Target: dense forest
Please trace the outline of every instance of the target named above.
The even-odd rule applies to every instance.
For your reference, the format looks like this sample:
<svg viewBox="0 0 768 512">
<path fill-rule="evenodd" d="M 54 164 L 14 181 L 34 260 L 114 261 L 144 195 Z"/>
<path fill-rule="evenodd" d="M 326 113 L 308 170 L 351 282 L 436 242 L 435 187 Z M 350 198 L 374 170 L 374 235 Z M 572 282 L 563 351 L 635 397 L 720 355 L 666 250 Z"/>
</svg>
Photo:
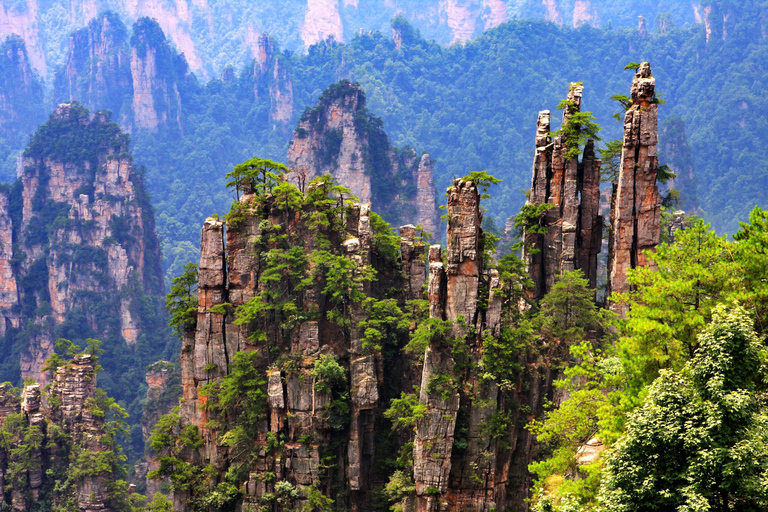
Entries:
<svg viewBox="0 0 768 512">
<path fill-rule="evenodd" d="M 0 419 L 0 510 L 167 512 L 501 511 L 764 510 L 768 507 L 768 285 L 768 213 L 766 203 L 768 153 L 758 142 L 768 120 L 764 101 L 768 3 L 703 1 L 698 24 L 679 3 L 649 20 L 574 24 L 516 18 L 453 45 L 400 15 L 388 20 L 387 30 L 330 38 L 297 52 L 299 41 L 260 35 L 255 59 L 223 68 L 219 79 L 205 80 L 156 21 L 143 16 L 128 27 L 124 13 L 106 11 L 72 36 L 64 65 L 55 69 L 49 98 L 21 38 L 9 38 L 0 52 L 0 163 L 7 185 L 1 190 L 0 243 L 5 358 L 1 370 Z M 412 209 L 361 204 L 332 175 L 346 137 L 368 149 L 359 153 L 374 193 L 409 198 L 405 176 L 372 161 L 430 153 L 444 215 L 436 246 L 416 225 L 396 231 L 386 220 L 407 221 Z M 285 158 L 290 141 L 317 139 L 314 161 L 326 164 L 310 180 L 294 182 Z M 359 138 L 327 125 L 345 102 L 354 104 L 347 121 Z M 15 156 L 51 103 L 64 103 L 32 136 L 20 162 Z M 508 2 L 520 16 L 545 16 L 537 3 Z M 161 298 L 168 285 L 168 329 Z"/>
<path fill-rule="evenodd" d="M 378 31 L 353 36 L 348 44 L 327 41 L 311 46 L 306 54 L 280 51 L 277 40 L 262 40 L 271 71 L 279 68 L 280 74 L 260 72 L 260 61 L 238 69 L 226 67 L 220 78 L 204 83 L 191 73 L 158 26 L 144 19 L 130 31 L 112 22 L 117 47 L 147 43 L 157 49 L 156 93 L 166 101 L 175 86 L 177 100 L 167 106 L 168 123 L 158 132 L 137 127 L 132 131 L 135 157 L 148 171 L 147 182 L 156 207 L 167 282 L 189 261 L 196 260 L 197 226 L 209 212 L 225 210 L 231 198 L 226 193 L 209 188 L 232 166 L 255 154 L 283 160 L 291 131 L 305 107 L 313 106 L 326 86 L 344 77 L 360 83 L 367 94 L 369 111 L 381 118 L 393 144 L 426 150 L 434 158 L 437 188 L 443 188 L 468 169 L 486 169 L 505 181 L 489 204 L 489 215 L 500 225 L 521 206 L 529 184 L 530 130 L 540 109 L 554 109 L 570 81 L 582 81 L 585 88 L 585 108 L 593 112 L 603 129 L 600 135 L 605 143 L 617 137 L 621 126 L 610 117 L 621 108 L 610 97 L 621 92 L 622 68 L 629 62 L 652 61 L 665 105 L 660 111 L 661 121 L 674 117 L 674 129 L 668 131 L 684 146 L 689 145 L 690 162 L 680 162 L 681 154 L 660 155 L 676 168 L 692 169 L 682 187 L 683 209 L 699 213 L 720 232 L 734 232 L 754 204 L 765 204 L 765 149 L 754 140 L 767 116 L 755 92 L 763 89 L 766 40 L 763 35 L 765 10 L 760 2 L 709 2 L 707 23 L 675 25 L 676 16 L 661 16 L 653 31 L 608 26 L 567 28 L 545 21 L 511 20 L 465 43 L 445 46 L 427 40 L 401 16 L 391 22 L 397 41 Z M 130 86 L 104 100 L 61 86 L 54 93 L 55 100 L 79 99 L 92 108 L 110 108 L 118 120 L 130 124 L 134 118 Z M 84 56 L 72 55 L 77 72 L 69 81 L 91 81 L 93 71 L 76 65 Z M 15 162 L 9 145 L 2 174 L 8 179 L 15 174 Z M 275 90 L 282 91 L 283 108 L 277 118 L 272 103 Z M 107 68 L 99 72 L 118 79 L 125 68 Z M 157 111 L 166 107 L 156 101 Z"/>
</svg>

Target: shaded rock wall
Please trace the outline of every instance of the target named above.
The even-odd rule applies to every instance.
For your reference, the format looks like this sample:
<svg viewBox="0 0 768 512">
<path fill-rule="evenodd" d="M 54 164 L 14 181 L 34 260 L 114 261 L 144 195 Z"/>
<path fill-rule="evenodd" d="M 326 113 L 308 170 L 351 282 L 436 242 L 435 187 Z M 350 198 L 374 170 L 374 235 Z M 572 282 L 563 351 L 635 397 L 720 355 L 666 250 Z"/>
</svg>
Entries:
<svg viewBox="0 0 768 512">
<path fill-rule="evenodd" d="M 667 184 L 667 188 L 674 188 L 680 192 L 681 207 L 691 214 L 696 214 L 698 210 L 698 187 L 696 177 L 694 173 L 694 162 L 687 135 L 685 122 L 680 117 L 668 117 L 662 124 L 659 140 L 659 156 L 661 163 L 667 164 L 676 177 L 672 182 Z"/>
<path fill-rule="evenodd" d="M 45 113 L 42 107 L 43 103 L 43 82 L 34 70 L 24 42 L 19 36 L 11 36 L 4 40 L 0 35 L 0 69 L 4 72 L 0 73 L 0 140 L 4 141 L 4 147 L 0 148 L 0 159 L 5 161 L 25 144 L 29 133 L 35 129 L 38 123 L 44 121 Z M 16 178 L 12 164 L 4 168 L 0 175 L 0 181 L 11 182 Z"/>
<path fill-rule="evenodd" d="M 399 149 L 392 146 L 381 127 L 381 120 L 371 115 L 365 107 L 365 95 L 359 85 L 343 81 L 326 89 L 315 108 L 302 116 L 288 150 L 288 165 L 296 171 L 291 180 L 306 182 L 323 174 L 331 174 L 337 183 L 347 187 L 362 203 L 371 203 L 372 208 L 392 223 L 399 224 L 409 221 L 418 223 L 428 232 L 436 234 L 439 224 L 439 217 L 436 209 L 432 159 L 426 153 L 419 155 L 413 148 Z"/>
</svg>

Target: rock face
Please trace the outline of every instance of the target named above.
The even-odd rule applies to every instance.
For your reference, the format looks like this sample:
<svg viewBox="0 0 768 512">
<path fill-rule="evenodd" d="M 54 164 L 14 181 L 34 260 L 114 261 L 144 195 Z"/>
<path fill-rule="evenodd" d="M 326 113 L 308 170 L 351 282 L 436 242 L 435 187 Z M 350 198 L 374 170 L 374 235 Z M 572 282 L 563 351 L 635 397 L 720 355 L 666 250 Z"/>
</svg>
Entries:
<svg viewBox="0 0 768 512">
<path fill-rule="evenodd" d="M 367 205 L 341 203 L 323 179 L 307 184 L 301 199 L 284 200 L 284 187 L 259 196 L 247 181 L 240 184 L 243 194 L 225 221 L 210 217 L 202 227 L 196 323 L 185 335 L 181 354 L 183 397 L 179 413 L 179 431 L 200 433 L 201 442 L 182 454 L 195 468 L 212 464 L 219 477 L 239 467 L 241 494 L 231 503 L 244 508 L 282 496 L 274 510 L 289 510 L 333 500 L 340 510 L 372 510 L 373 489 L 393 475 L 380 462 L 397 450 L 407 460 L 412 450 L 413 466 L 404 468 L 416 491 L 400 497 L 409 511 L 524 509 L 531 480 L 527 468 L 537 450 L 535 440 L 523 427 L 532 417 L 542 414 L 544 399 L 552 399 L 554 372 L 535 356 L 520 356 L 521 371 L 514 382 L 498 381 L 483 371 L 485 345 L 500 338 L 505 299 L 497 271 L 484 268 L 484 237 L 478 188 L 470 181 L 456 180 L 448 192 L 448 244 L 444 252 L 419 240 L 415 225 L 401 226 L 399 242 L 385 237 L 386 229 L 375 222 Z M 242 423 L 244 411 L 225 407 L 214 390 L 238 384 L 245 370 L 258 372 L 258 392 L 251 395 L 259 417 L 250 427 Z M 419 393 L 411 396 L 423 411 L 405 434 L 394 433 L 382 419 L 382 411 L 416 387 Z M 194 487 L 174 490 L 174 510 L 182 512 L 212 488 L 202 482 Z M 423 356 L 398 353 L 414 331 L 431 332 Z M 252 432 L 241 444 L 233 443 L 232 427 Z M 403 311 L 416 307 L 420 312 L 403 325 Z"/>
<path fill-rule="evenodd" d="M 658 138 L 657 131 L 657 117 L 658 105 L 655 99 L 655 79 L 652 75 L 649 63 L 645 62 L 640 65 L 634 78 L 631 89 L 631 105 L 624 115 L 624 135 L 619 176 L 611 206 L 611 239 L 609 243 L 609 266 L 608 293 L 622 293 L 631 290 L 627 280 L 627 270 L 650 264 L 644 251 L 653 250 L 660 240 L 660 225 L 661 199 L 657 184 L 657 178 L 659 165 L 657 151 Z M 621 314 L 625 313 L 624 306 L 613 303 L 612 308 Z"/>
<path fill-rule="evenodd" d="M 42 505 L 60 504 L 67 501 L 83 512 L 107 511 L 119 507 L 111 492 L 114 488 L 116 463 L 114 433 L 105 422 L 103 399 L 98 396 L 96 386 L 96 357 L 82 352 L 68 362 L 63 362 L 53 373 L 50 388 L 43 393 L 39 384 L 26 385 L 20 394 L 7 385 L 0 387 L 0 423 L 5 435 L 0 448 L 0 504 L 19 512 L 36 510 Z M 19 453 L 28 452 L 28 457 L 21 458 Z M 42 405 L 44 393 L 46 406 Z"/>
<path fill-rule="evenodd" d="M 597 281 L 597 256 L 601 250 L 603 218 L 599 215 L 600 193 L 600 173 L 601 161 L 595 158 L 594 144 L 591 140 L 586 144 L 581 161 L 569 148 L 566 135 L 550 136 L 550 111 L 541 111 L 538 116 L 535 152 L 531 188 L 526 208 L 537 208 L 540 213 L 528 220 L 524 235 L 524 252 L 523 257 L 534 285 L 528 297 L 538 301 L 549 291 L 561 272 L 581 269 L 594 288 Z M 583 87 L 575 82 L 570 87 L 567 98 L 570 103 L 563 111 L 563 126 L 567 123 L 572 115 L 581 109 Z M 545 213 L 542 209 L 542 205 L 550 205 Z"/>
<path fill-rule="evenodd" d="M 325 90 L 315 108 L 303 114 L 288 150 L 288 164 L 295 172 L 291 179 L 295 182 L 305 182 L 323 174 L 330 174 L 338 184 L 345 186 L 363 203 L 371 203 L 371 207 L 392 223 L 415 222 L 431 233 L 436 233 L 439 226 L 433 178 L 433 164 L 428 154 L 419 155 L 413 148 L 399 149 L 392 146 L 381 127 L 381 120 L 370 114 L 365 107 L 365 94 L 359 86 L 343 80 Z"/>
<path fill-rule="evenodd" d="M 393 268 L 397 263 L 375 246 L 368 205 L 334 207 L 324 201 L 330 189 L 316 182 L 307 185 L 307 195 L 316 198 L 299 208 L 280 208 L 272 198 L 259 203 L 248 190 L 234 207 L 239 216 L 230 215 L 225 236 L 224 222 L 214 218 L 207 219 L 202 229 L 198 287 L 198 311 L 195 329 L 185 335 L 181 354 L 183 399 L 180 411 L 181 424 L 197 427 L 206 443 L 191 458 L 214 463 L 222 472 L 235 463 L 237 450 L 220 442 L 221 435 L 237 415 L 222 412 L 213 405 L 205 388 L 229 377 L 243 354 L 258 355 L 254 362 L 263 377 L 266 412 L 253 445 L 265 446 L 269 439 L 281 439 L 279 446 L 254 453 L 242 499 L 244 506 L 262 503 L 265 496 L 274 495 L 289 484 L 300 492 L 278 508 L 304 505 L 311 489 L 332 497 L 348 510 L 369 510 L 374 478 L 376 437 L 387 434 L 375 430 L 377 414 L 392 396 L 386 392 L 385 381 L 401 390 L 404 377 L 370 344 L 360 323 L 370 318 L 361 298 L 380 297 L 383 289 L 404 288 L 411 282 L 415 289 L 408 297 L 423 297 L 420 283 L 426 282 L 426 268 L 416 255 L 424 253 L 424 247 L 406 227 L 400 243 L 410 247 L 411 264 L 405 277 Z M 280 289 L 298 310 L 287 329 L 272 329 L 273 322 L 282 322 L 279 309 L 258 320 L 242 322 L 234 312 L 252 301 L 270 303 Z M 341 303 L 329 293 L 325 266 L 351 268 L 350 283 Z M 296 255 L 291 273 L 278 282 L 272 280 L 274 258 L 282 258 L 289 246 L 300 248 L 304 255 Z M 317 366 L 332 361 L 343 368 L 344 376 L 325 386 Z M 174 510 L 187 510 L 190 493 L 174 493 Z M 313 278 L 294 288 L 295 281 L 309 276 Z M 317 224 L 312 219 L 319 215 L 330 221 Z M 378 274 L 376 283 L 365 276 L 374 271 Z M 344 489 L 345 496 L 337 496 L 333 488 Z"/>
<path fill-rule="evenodd" d="M 260 97 L 268 95 L 270 102 L 270 118 L 273 123 L 283 127 L 293 118 L 294 107 L 293 86 L 285 66 L 279 54 L 277 44 L 274 40 L 266 34 L 262 34 L 256 41 L 253 68 L 254 90 L 254 100 L 258 101 Z"/>
<path fill-rule="evenodd" d="M 110 109 L 119 119 L 120 123 L 132 132 L 142 130 L 153 132 L 161 129 L 172 134 L 179 134 L 183 131 L 182 118 L 182 91 L 188 79 L 189 72 L 185 56 L 173 50 L 157 22 L 148 18 L 140 18 L 133 26 L 133 35 L 128 38 L 128 30 L 116 14 L 109 12 L 100 15 L 70 37 L 67 65 L 57 72 L 54 84 L 54 98 L 61 102 L 78 101 L 93 109 Z"/>
<path fill-rule="evenodd" d="M 47 377 L 42 370 L 43 362 L 53 353 L 55 340 L 63 336 L 81 342 L 91 337 L 133 348 L 138 344 L 161 343 L 164 319 L 162 308 L 163 287 L 159 251 L 151 208 L 139 174 L 133 167 L 126 136 L 102 113 L 92 114 L 78 104 L 62 104 L 37 133 L 24 154 L 22 175 L 14 187 L 0 196 L 0 329 L 4 348 L 3 359 L 8 368 L 21 368 L 19 373 L 3 375 L 5 381 L 33 378 L 44 384 Z"/>
<path fill-rule="evenodd" d="M 126 97 L 133 97 L 133 83 L 131 75 L 131 56 L 128 46 L 128 31 L 118 15 L 110 11 L 90 21 L 86 27 L 75 32 L 69 39 L 69 48 L 66 65 L 56 75 L 54 88 L 57 102 L 79 101 L 90 109 L 102 109 L 120 113 Z"/>
</svg>

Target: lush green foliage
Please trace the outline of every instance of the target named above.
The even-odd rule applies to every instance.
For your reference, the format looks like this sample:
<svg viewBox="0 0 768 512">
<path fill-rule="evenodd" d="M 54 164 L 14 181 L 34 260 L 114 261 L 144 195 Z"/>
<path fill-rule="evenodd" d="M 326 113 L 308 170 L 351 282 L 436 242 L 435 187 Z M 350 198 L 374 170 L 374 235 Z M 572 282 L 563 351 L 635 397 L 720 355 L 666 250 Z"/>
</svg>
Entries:
<svg viewBox="0 0 768 512">
<path fill-rule="evenodd" d="M 172 280 L 170 292 L 167 296 L 166 307 L 170 315 L 170 320 L 169 324 L 174 330 L 177 335 L 181 336 L 188 331 L 194 329 L 197 319 L 198 299 L 197 292 L 198 272 L 197 265 L 189 263 L 185 266 L 183 274 L 177 277 Z"/>
<path fill-rule="evenodd" d="M 116 439 L 128 435 L 127 412 L 102 390 L 97 388 L 93 397 L 85 398 L 83 411 L 73 411 L 89 419 L 88 423 L 71 423 L 72 410 L 62 412 L 63 394 L 72 392 L 54 384 L 45 387 L 42 398 L 46 404 L 40 421 L 24 413 L 12 413 L 5 417 L 0 428 L 0 447 L 7 455 L 7 469 L 5 475 L 5 489 L 26 494 L 30 488 L 29 472 L 39 472 L 41 478 L 33 510 L 50 510 L 54 512 L 68 512 L 77 508 L 78 493 L 94 479 L 103 481 L 107 491 L 107 506 L 116 511 L 129 512 L 137 510 L 143 497 L 129 494 L 127 481 L 121 479 L 125 474 L 124 464 L 127 460 Z M 88 346 L 83 352 L 70 340 L 59 340 L 56 345 L 64 354 L 55 354 L 46 361 L 46 369 L 51 372 L 62 370 L 71 374 L 82 370 L 72 368 L 72 359 L 89 353 L 94 363 L 94 372 L 84 378 L 92 380 L 101 369 L 95 362 L 102 353 L 99 340 L 88 340 Z M 18 403 L 17 390 L 3 385 L 4 400 L 14 399 Z M 8 501 L 0 503 L 1 508 L 10 507 L 10 494 L 6 494 Z M 84 398 L 68 396 L 69 401 Z"/>
<path fill-rule="evenodd" d="M 624 437 L 614 446 L 613 452 L 606 460 L 604 487 L 599 499 L 608 510 L 624 511 L 653 509 L 662 510 L 761 510 L 768 506 L 768 489 L 764 486 L 768 473 L 768 417 L 761 397 L 765 389 L 764 361 L 765 345 L 758 340 L 747 312 L 737 305 L 715 307 L 712 323 L 699 334 L 696 354 L 680 372 L 664 371 L 652 385 L 643 406 L 630 416 Z"/>
<path fill-rule="evenodd" d="M 571 346 L 571 360 L 558 386 L 564 389 L 567 399 L 530 427 L 549 448 L 550 455 L 530 468 L 538 475 L 534 496 L 540 510 L 570 510 L 575 506 L 592 509 L 598 506 L 598 495 L 607 510 L 643 510 L 647 508 L 698 510 L 729 509 L 758 510 L 765 506 L 762 491 L 756 491 L 765 477 L 765 405 L 761 398 L 765 384 L 762 367 L 766 351 L 763 296 L 766 246 L 764 210 L 755 209 L 731 242 L 716 235 L 702 220 L 692 219 L 684 230 L 676 232 L 674 243 L 660 245 L 651 257 L 655 267 L 638 269 L 629 274 L 634 290 L 618 299 L 631 307 L 628 316 L 619 324 L 618 339 L 611 342 L 588 338 Z M 608 455 L 580 466 L 578 449 L 593 438 L 609 447 Z"/>
</svg>

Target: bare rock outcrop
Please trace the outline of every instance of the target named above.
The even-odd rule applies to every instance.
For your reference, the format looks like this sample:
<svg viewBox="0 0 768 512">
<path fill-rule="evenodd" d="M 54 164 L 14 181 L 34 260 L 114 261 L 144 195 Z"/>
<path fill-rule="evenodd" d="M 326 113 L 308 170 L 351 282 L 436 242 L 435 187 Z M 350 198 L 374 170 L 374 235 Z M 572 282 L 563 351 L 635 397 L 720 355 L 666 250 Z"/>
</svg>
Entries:
<svg viewBox="0 0 768 512">
<path fill-rule="evenodd" d="M 163 289 L 159 250 L 151 209 L 139 174 L 134 170 L 126 136 L 102 113 L 92 114 L 78 104 L 62 104 L 33 138 L 24 156 L 20 185 L 0 198 L 0 332 L 25 330 L 29 342 L 20 353 L 21 378 L 33 378 L 45 385 L 47 376 L 42 370 L 43 363 L 53 352 L 61 327 L 76 324 L 78 328 L 66 327 L 70 337 L 88 330 L 87 336 L 106 338 L 134 347 L 152 322 L 148 309 L 143 317 L 139 315 L 139 303 L 154 296 L 153 319 L 162 323 L 161 300 Z M 12 357 L 12 350 L 2 358 Z"/>
<path fill-rule="evenodd" d="M 624 116 L 624 135 L 619 175 L 611 205 L 611 237 L 609 253 L 608 297 L 612 293 L 623 293 L 631 290 L 627 280 L 628 270 L 651 264 L 644 252 L 654 250 L 660 239 L 661 198 L 657 183 L 659 164 L 657 151 L 658 105 L 655 96 L 655 81 L 649 63 L 643 62 L 637 70 L 631 88 L 631 104 Z M 613 303 L 611 307 L 622 315 L 626 312 L 625 306 Z"/>
<path fill-rule="evenodd" d="M 277 126 L 285 129 L 288 122 L 293 119 L 294 108 L 293 85 L 288 74 L 288 70 L 283 62 L 279 57 L 277 43 L 265 33 L 257 38 L 254 51 L 253 77 L 254 81 L 254 101 L 267 94 L 270 101 L 270 119 Z"/>
<path fill-rule="evenodd" d="M 345 80 L 326 89 L 315 108 L 302 116 L 287 155 L 289 165 L 295 172 L 291 179 L 295 182 L 305 183 L 321 174 L 331 174 L 337 183 L 346 187 L 363 203 L 371 203 L 373 209 L 383 215 L 385 219 L 397 225 L 409 221 L 418 223 L 428 232 L 435 234 L 440 225 L 436 205 L 432 160 L 427 153 L 419 155 L 413 148 L 400 149 L 393 147 L 381 127 L 381 121 L 367 112 L 365 94 L 359 85 Z"/>
<path fill-rule="evenodd" d="M 69 361 L 64 360 L 53 370 L 50 386 L 43 390 L 38 383 L 27 384 L 21 392 L 6 385 L 0 388 L 0 422 L 6 435 L 0 447 L 0 504 L 19 512 L 34 510 L 45 504 L 69 502 L 80 512 L 99 512 L 113 510 L 119 507 L 115 492 L 116 467 L 114 430 L 106 424 L 110 420 L 104 407 L 109 407 L 96 388 L 97 358 L 89 353 L 78 353 Z"/>
<path fill-rule="evenodd" d="M 581 269 L 593 288 L 597 280 L 597 257 L 601 247 L 603 219 L 599 214 L 600 193 L 599 189 L 601 161 L 595 157 L 594 143 L 590 140 L 586 145 L 581 161 L 569 148 L 566 135 L 550 136 L 550 111 L 541 111 L 538 116 L 532 182 L 526 208 L 539 208 L 539 212 L 527 219 L 524 232 L 524 252 L 523 257 L 534 285 L 529 294 L 530 299 L 539 300 L 549 291 L 561 272 Z M 563 111 L 563 125 L 568 123 L 570 116 L 580 111 L 583 91 L 581 84 L 572 83 L 567 98 L 569 105 Z M 545 212 L 541 211 L 542 206 L 548 208 Z"/>
</svg>

